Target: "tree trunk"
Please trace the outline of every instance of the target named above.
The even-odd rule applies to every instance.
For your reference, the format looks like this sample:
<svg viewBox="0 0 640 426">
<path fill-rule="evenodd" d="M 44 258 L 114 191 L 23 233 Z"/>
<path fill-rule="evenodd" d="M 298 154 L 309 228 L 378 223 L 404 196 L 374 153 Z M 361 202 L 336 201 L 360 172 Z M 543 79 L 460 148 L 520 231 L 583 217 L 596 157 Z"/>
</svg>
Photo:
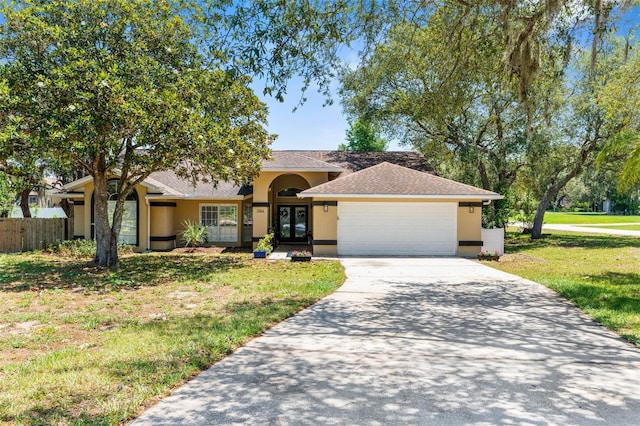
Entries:
<svg viewBox="0 0 640 426">
<path fill-rule="evenodd" d="M 107 189 L 107 179 L 106 172 L 95 173 L 94 177 L 94 217 L 96 245 L 96 256 L 95 261 L 99 266 L 112 267 L 116 266 L 118 262 L 117 243 L 117 235 L 114 235 L 109 224 Z"/>
<path fill-rule="evenodd" d="M 552 185 L 548 186 L 537 208 L 531 235 L 531 239 L 540 239 L 542 236 L 542 228 L 544 215 L 549 204 L 568 183 L 572 179 L 581 173 L 584 167 L 591 163 L 586 161 L 586 157 L 590 150 L 584 150 L 578 159 L 576 159 L 577 163 L 573 169 L 559 181 Z"/>
<path fill-rule="evenodd" d="M 67 198 L 61 200 L 60 205 L 60 206 L 66 214 L 67 218 L 72 219 L 74 218 L 74 208 L 73 206 L 69 201 Z"/>
<path fill-rule="evenodd" d="M 551 190 L 555 186 L 547 188 L 537 208 L 533 224 L 531 235 L 531 239 L 540 239 L 542 236 L 542 229 L 544 217 L 547 208 L 549 204 L 554 198 L 557 194 L 561 188 L 554 191 Z"/>
<path fill-rule="evenodd" d="M 30 189 L 23 189 L 21 193 L 20 201 L 20 205 L 22 212 L 24 218 L 31 218 L 30 208 L 29 207 L 29 195 L 31 191 Z"/>
</svg>

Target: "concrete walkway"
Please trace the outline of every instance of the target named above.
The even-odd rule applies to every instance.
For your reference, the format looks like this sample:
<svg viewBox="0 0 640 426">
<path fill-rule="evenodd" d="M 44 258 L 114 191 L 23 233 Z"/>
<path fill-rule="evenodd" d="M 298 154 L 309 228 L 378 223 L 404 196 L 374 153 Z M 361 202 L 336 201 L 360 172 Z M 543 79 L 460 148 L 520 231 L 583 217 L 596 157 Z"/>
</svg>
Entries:
<svg viewBox="0 0 640 426">
<path fill-rule="evenodd" d="M 291 253 L 295 250 L 299 251 L 306 250 L 312 253 L 312 246 L 304 244 L 279 244 L 275 249 L 268 257 L 269 260 L 285 260 L 291 257 Z"/>
<path fill-rule="evenodd" d="M 343 424 L 394 425 L 407 424 L 480 425 L 497 424 L 628 425 L 640 423 L 640 351 L 592 321 L 554 293 L 537 284 L 501 272 L 472 261 L 451 258 L 365 259 L 343 259 L 349 279 L 339 290 L 307 310 L 283 322 L 206 371 L 143 414 L 134 425 L 215 424 Z"/>
<path fill-rule="evenodd" d="M 607 226 L 626 225 L 639 225 L 636 223 L 621 223 L 619 224 L 602 224 L 600 229 L 598 224 L 594 224 L 586 226 L 563 224 L 547 224 L 543 225 L 543 230 L 553 230 L 574 232 L 604 234 L 610 235 L 631 236 L 640 237 L 640 231 L 617 229 L 608 228 Z"/>
</svg>

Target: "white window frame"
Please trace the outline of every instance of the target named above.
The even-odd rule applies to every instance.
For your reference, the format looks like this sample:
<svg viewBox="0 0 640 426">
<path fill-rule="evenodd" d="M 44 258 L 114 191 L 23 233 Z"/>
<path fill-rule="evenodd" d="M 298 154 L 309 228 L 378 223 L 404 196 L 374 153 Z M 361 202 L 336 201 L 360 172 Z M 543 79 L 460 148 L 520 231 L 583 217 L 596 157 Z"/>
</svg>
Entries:
<svg viewBox="0 0 640 426">
<path fill-rule="evenodd" d="M 207 238 L 208 242 L 227 242 L 238 243 L 238 228 L 239 218 L 238 213 L 239 209 L 237 204 L 229 203 L 201 203 L 199 206 L 199 224 L 207 228 Z M 235 227 L 226 227 L 221 225 L 220 220 L 220 208 L 230 208 L 228 207 L 235 209 L 235 220 L 236 224 Z M 203 207 L 216 207 L 217 225 L 203 225 Z M 227 232 L 231 228 L 235 228 L 235 233 Z"/>
</svg>

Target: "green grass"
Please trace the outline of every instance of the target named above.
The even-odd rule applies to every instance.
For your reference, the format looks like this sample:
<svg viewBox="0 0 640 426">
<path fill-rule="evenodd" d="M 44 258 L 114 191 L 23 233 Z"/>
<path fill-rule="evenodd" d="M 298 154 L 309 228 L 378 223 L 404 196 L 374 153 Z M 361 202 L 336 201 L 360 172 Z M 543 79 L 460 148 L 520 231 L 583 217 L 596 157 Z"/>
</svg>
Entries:
<svg viewBox="0 0 640 426">
<path fill-rule="evenodd" d="M 574 213 L 562 212 L 546 212 L 544 218 L 544 223 L 549 224 L 610 224 L 633 223 L 640 223 L 640 216 L 621 216 L 609 215 L 602 213 L 582 213 L 578 212 Z"/>
<path fill-rule="evenodd" d="M 529 237 L 519 234 L 509 233 L 505 245 L 506 254 L 500 262 L 489 264 L 497 268 L 538 282 L 556 291 L 571 301 L 597 321 L 616 332 L 629 341 L 640 346 L 640 238 L 593 235 L 583 235 L 572 233 L 555 233 L 541 240 L 531 241 Z"/>
<path fill-rule="evenodd" d="M 619 230 L 625 230 L 640 231 L 640 224 L 635 225 L 631 224 L 629 225 L 585 225 L 583 226 L 590 227 L 595 227 L 608 229 Z"/>
<path fill-rule="evenodd" d="M 119 424 L 131 418 L 146 405 L 225 356 L 254 336 L 331 292 L 344 281 L 344 271 L 338 262 L 326 261 L 303 263 L 253 261 L 250 254 L 219 255 L 179 254 L 134 255 L 122 258 L 118 270 L 110 271 L 41 254 L 0 255 L 0 290 L 3 302 L 0 306 L 0 424 Z"/>
</svg>

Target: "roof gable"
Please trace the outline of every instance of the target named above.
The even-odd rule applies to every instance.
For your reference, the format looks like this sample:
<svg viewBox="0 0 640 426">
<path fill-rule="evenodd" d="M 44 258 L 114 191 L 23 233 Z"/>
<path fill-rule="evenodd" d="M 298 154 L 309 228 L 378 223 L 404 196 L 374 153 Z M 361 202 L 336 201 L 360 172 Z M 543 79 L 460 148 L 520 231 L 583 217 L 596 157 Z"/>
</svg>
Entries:
<svg viewBox="0 0 640 426">
<path fill-rule="evenodd" d="M 376 165 L 306 190 L 300 193 L 301 197 L 318 196 L 365 196 L 369 197 L 374 196 L 426 197 L 447 198 L 498 199 L 503 198 L 499 194 L 479 188 L 394 164 L 384 162 Z"/>
</svg>

